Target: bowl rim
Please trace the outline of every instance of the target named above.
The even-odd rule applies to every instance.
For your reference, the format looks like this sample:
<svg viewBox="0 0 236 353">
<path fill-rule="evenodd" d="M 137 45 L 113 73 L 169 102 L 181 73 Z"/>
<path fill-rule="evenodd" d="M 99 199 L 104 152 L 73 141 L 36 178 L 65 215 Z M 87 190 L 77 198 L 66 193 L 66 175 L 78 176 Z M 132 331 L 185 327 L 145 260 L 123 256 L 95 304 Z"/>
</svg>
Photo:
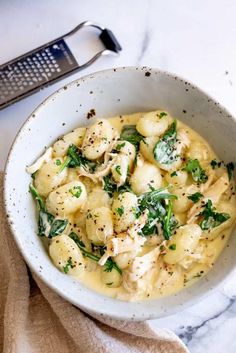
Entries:
<svg viewBox="0 0 236 353">
<path fill-rule="evenodd" d="M 106 314 L 98 308 L 89 307 L 85 306 L 78 301 L 74 300 L 65 293 L 60 290 L 58 286 L 44 277 L 44 276 L 31 261 L 25 248 L 21 244 L 18 238 L 17 232 L 7 216 L 7 221 L 15 242 L 24 260 L 31 270 L 40 280 L 61 297 L 65 299 L 69 302 L 88 313 L 97 316 L 107 316 L 120 320 L 140 321 L 161 318 L 175 314 L 184 309 L 184 310 L 196 303 L 196 299 L 202 300 L 208 297 L 222 287 L 234 270 L 234 267 L 229 270 L 225 277 L 212 287 L 211 287 L 203 293 L 197 294 L 182 305 L 178 304 L 175 307 L 168 309 L 168 312 L 155 313 L 151 316 L 149 313 L 135 314 L 135 316 L 130 314 L 116 312 L 116 315 L 109 309 Z M 73 87 L 81 82 L 96 79 L 98 75 L 110 74 L 111 72 L 132 71 L 151 71 L 157 74 L 162 74 L 183 82 L 186 82 L 196 89 L 210 101 L 211 101 L 227 114 L 227 117 L 236 123 L 236 118 L 223 106 L 214 98 L 189 80 L 184 78 L 181 76 L 171 72 L 147 66 L 122 66 L 98 71 L 86 75 L 72 81 L 62 86 L 47 97 L 40 103 L 37 106 L 23 123 L 17 133 L 13 141 L 6 160 L 3 178 L 3 200 L 5 212 L 6 215 L 10 213 L 11 208 L 7 193 L 8 171 L 11 161 L 11 155 L 22 132 L 31 120 L 35 118 L 36 114 L 39 112 L 56 97 L 67 88 Z M 95 296 L 99 293 L 89 288 Z M 131 303 L 123 301 L 124 305 L 128 305 Z M 113 298 L 106 297 L 108 300 Z M 142 303 L 142 301 L 137 303 Z"/>
</svg>

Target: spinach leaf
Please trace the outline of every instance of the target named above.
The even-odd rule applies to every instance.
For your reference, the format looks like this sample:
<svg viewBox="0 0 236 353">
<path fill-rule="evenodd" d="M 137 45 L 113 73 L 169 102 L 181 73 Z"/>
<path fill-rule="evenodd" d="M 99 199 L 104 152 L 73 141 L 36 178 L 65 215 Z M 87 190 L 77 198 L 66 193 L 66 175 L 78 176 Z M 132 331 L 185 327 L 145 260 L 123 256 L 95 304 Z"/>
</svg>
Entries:
<svg viewBox="0 0 236 353">
<path fill-rule="evenodd" d="M 171 164 L 175 161 L 176 161 L 177 157 L 175 144 L 177 140 L 177 129 L 176 131 L 177 123 L 175 119 L 174 121 L 170 127 L 160 140 L 158 141 L 154 147 L 153 152 L 155 160 L 162 164 Z"/>
<path fill-rule="evenodd" d="M 172 234 L 172 230 L 176 227 L 178 222 L 177 221 L 173 216 L 172 212 L 173 206 L 173 204 L 171 200 L 169 200 L 167 207 L 166 213 L 163 219 L 163 234 L 165 239 L 168 240 L 169 240 Z"/>
<path fill-rule="evenodd" d="M 37 190 L 33 185 L 34 184 L 30 184 L 29 188 L 32 195 L 34 197 L 38 204 L 39 209 L 38 220 L 38 235 L 41 236 L 45 236 L 51 238 L 58 235 L 62 233 L 66 227 L 68 223 L 68 220 L 64 219 L 63 220 L 57 219 L 55 221 L 55 217 L 50 213 L 48 211 L 42 198 L 39 194 Z"/>
<path fill-rule="evenodd" d="M 65 229 L 68 223 L 68 220 L 64 219 L 65 220 L 60 219 L 55 219 L 51 225 L 51 228 L 48 237 L 50 238 L 54 237 L 62 233 Z"/>
<path fill-rule="evenodd" d="M 76 233 L 73 232 L 69 234 L 69 236 L 70 238 L 75 241 L 75 242 L 81 251 L 84 257 L 90 258 L 91 259 L 97 262 L 99 261 L 101 257 L 97 256 L 97 255 L 90 252 L 85 249 L 85 245 L 84 244 L 80 239 Z M 122 271 L 112 258 L 108 258 L 104 266 L 104 271 L 109 272 L 113 270 L 111 269 L 115 269 L 119 274 L 122 274 Z"/>
<path fill-rule="evenodd" d="M 103 177 L 103 190 L 105 190 L 111 198 L 112 197 L 113 197 L 114 192 L 117 190 L 117 187 L 113 179 L 111 174 L 108 175 Z"/>
<path fill-rule="evenodd" d="M 148 209 L 148 219 L 145 225 L 142 229 L 142 235 L 147 236 L 158 232 L 157 229 L 157 223 L 160 223 L 162 226 L 165 239 L 169 239 L 171 235 L 172 230 L 177 226 L 177 222 L 173 216 L 172 211 L 172 204 L 171 200 L 178 198 L 174 195 L 169 193 L 167 188 L 162 188 L 156 190 L 154 189 L 140 196 L 138 200 L 138 206 L 139 214 L 144 211 Z M 170 200 L 167 204 L 166 200 Z"/>
<path fill-rule="evenodd" d="M 118 187 L 117 191 L 119 192 L 117 193 L 132 192 L 133 192 L 129 183 L 130 182 L 125 181 L 127 182 L 123 185 L 119 187 Z"/>
<path fill-rule="evenodd" d="M 233 162 L 229 162 L 231 163 L 226 164 L 226 166 L 228 174 L 229 179 L 230 181 L 233 176 L 233 174 L 235 167 Z"/>
<path fill-rule="evenodd" d="M 117 145 L 116 146 L 115 150 L 118 151 L 120 151 L 122 147 L 123 148 L 125 146 L 125 142 L 122 143 Z"/>
<path fill-rule="evenodd" d="M 31 185 L 30 183 L 29 188 L 29 189 L 32 195 L 37 202 L 39 207 L 39 209 L 46 211 L 46 207 L 43 199 L 40 195 L 37 190 L 32 183 Z"/>
<path fill-rule="evenodd" d="M 129 142 L 135 146 L 137 152 L 139 149 L 140 142 L 145 138 L 137 131 L 137 130 L 135 126 L 136 125 L 125 125 L 121 131 L 120 140 L 124 140 Z"/>
<path fill-rule="evenodd" d="M 41 209 L 40 211 L 39 209 L 38 222 L 38 235 L 41 236 L 48 236 L 48 235 L 50 232 L 51 226 L 54 220 L 54 216 L 48 212 Z"/>
<path fill-rule="evenodd" d="M 119 187 L 118 188 L 115 182 L 112 177 L 112 176 L 111 172 L 110 174 L 104 177 L 103 178 L 103 190 L 107 192 L 110 197 L 114 197 L 113 196 L 115 192 L 121 193 L 128 192 L 132 192 L 131 186 L 130 186 L 129 182 L 125 181 L 127 182 L 123 185 Z"/>
<path fill-rule="evenodd" d="M 203 216 L 203 220 L 200 222 L 200 226 L 202 229 L 203 230 L 207 230 L 211 228 L 214 228 L 218 226 L 226 221 L 230 218 L 230 215 L 226 213 L 221 213 L 215 212 L 215 210 L 212 206 L 212 201 L 210 200 L 208 200 L 206 204 L 204 209 L 199 215 Z"/>
<path fill-rule="evenodd" d="M 200 200 L 201 196 L 202 198 L 203 196 L 200 192 L 196 192 L 196 193 L 189 195 L 188 198 L 189 199 L 193 202 L 196 203 Z"/>
<path fill-rule="evenodd" d="M 73 168 L 82 166 L 86 169 L 91 170 L 89 171 L 94 172 L 97 166 L 97 164 L 93 162 L 89 161 L 89 160 L 82 156 L 82 154 L 79 150 L 78 147 L 73 144 L 71 144 L 68 149 L 67 152 L 67 157 L 65 161 L 62 164 L 59 170 L 59 173 L 65 169 L 67 167 Z"/>
<path fill-rule="evenodd" d="M 206 174 L 205 170 L 203 170 L 198 160 L 197 159 L 191 160 L 193 159 L 189 159 L 189 160 L 183 169 L 185 171 L 186 171 L 191 174 L 192 177 L 195 182 L 202 183 L 206 183 L 207 179 L 208 181 L 208 177 Z"/>
</svg>

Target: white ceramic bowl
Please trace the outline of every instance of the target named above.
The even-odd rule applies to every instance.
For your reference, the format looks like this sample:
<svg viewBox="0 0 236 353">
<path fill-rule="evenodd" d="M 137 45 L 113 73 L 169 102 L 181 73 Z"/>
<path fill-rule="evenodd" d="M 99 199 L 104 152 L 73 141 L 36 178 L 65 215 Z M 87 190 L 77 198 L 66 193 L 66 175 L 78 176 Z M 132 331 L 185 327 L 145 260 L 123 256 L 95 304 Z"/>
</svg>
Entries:
<svg viewBox="0 0 236 353">
<path fill-rule="evenodd" d="M 5 196 L 6 210 L 14 238 L 29 267 L 50 287 L 63 297 L 86 312 L 107 315 L 117 319 L 140 320 L 155 318 L 176 312 L 195 302 L 218 286 L 229 275 L 235 265 L 236 233 L 232 234 L 229 246 L 225 249 L 210 273 L 191 287 L 185 289 L 176 295 L 161 299 L 136 303 L 128 303 L 105 297 L 85 287 L 77 281 L 57 270 L 50 260 L 36 232 L 35 205 L 28 190 L 31 177 L 25 172 L 26 165 L 30 165 L 43 151 L 45 146 L 50 146 L 57 137 L 68 132 L 77 126 L 86 125 L 93 121 L 87 119 L 88 112 L 94 108 L 97 117 L 107 118 L 119 114 L 125 114 L 140 111 L 148 111 L 158 108 L 167 110 L 174 116 L 188 124 L 205 138 L 223 160 L 230 161 L 235 159 L 236 144 L 236 122 L 225 109 L 195 86 L 180 78 L 165 72 L 148 68 L 136 68 L 128 67 L 99 72 L 80 79 L 62 88 L 47 99 L 35 110 L 20 130 L 10 152 L 6 167 L 5 186 Z"/>
</svg>

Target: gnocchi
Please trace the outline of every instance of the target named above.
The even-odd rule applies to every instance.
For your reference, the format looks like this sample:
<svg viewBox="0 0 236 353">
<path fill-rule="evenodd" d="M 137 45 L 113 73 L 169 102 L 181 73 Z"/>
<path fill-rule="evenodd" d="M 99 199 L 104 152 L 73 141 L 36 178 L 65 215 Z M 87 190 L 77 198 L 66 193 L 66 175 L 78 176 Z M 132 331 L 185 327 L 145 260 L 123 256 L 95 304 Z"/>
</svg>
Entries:
<svg viewBox="0 0 236 353">
<path fill-rule="evenodd" d="M 73 181 L 58 188 L 50 193 L 47 198 L 46 202 L 47 208 L 50 212 L 59 216 L 65 216 L 76 212 L 83 205 L 86 200 L 87 195 L 85 187 L 83 183 L 79 181 Z"/>
<path fill-rule="evenodd" d="M 113 129 L 109 122 L 106 120 L 103 119 L 99 120 L 90 127 L 87 130 L 84 137 L 82 145 L 82 149 L 85 157 L 89 159 L 90 160 L 95 160 L 101 157 L 108 149 L 111 143 L 113 136 Z"/>
<path fill-rule="evenodd" d="M 162 177 L 159 168 L 149 163 L 145 162 L 140 166 L 137 166 L 134 171 L 130 179 L 131 186 L 134 192 L 138 195 L 140 195 L 144 193 L 149 191 L 152 188 L 160 188 L 162 184 Z"/>
<path fill-rule="evenodd" d="M 54 143 L 53 148 L 53 156 L 56 157 L 63 157 L 66 155 L 68 148 L 71 144 L 73 144 L 79 147 L 81 147 L 86 130 L 86 128 L 78 128 L 73 131 L 67 134 L 60 138 Z"/>
<path fill-rule="evenodd" d="M 36 172 L 34 182 L 36 187 L 41 196 L 47 197 L 49 193 L 65 182 L 68 172 L 65 168 L 61 173 L 60 170 L 60 166 L 63 162 L 63 159 L 59 158 L 54 158 L 43 164 L 41 168 Z"/>
<path fill-rule="evenodd" d="M 52 239 L 51 245 L 50 243 L 49 248 L 49 253 L 54 263 L 57 267 L 65 272 L 75 276 L 82 276 L 84 272 L 85 262 L 81 252 L 72 239 L 63 233 L 62 235 Z"/>
<path fill-rule="evenodd" d="M 100 208 L 95 208 L 87 213 L 86 222 L 86 230 L 88 238 L 93 244 L 98 245 L 104 245 L 109 238 L 113 235 L 113 226 L 112 213 L 110 209 L 106 207 L 98 207 Z"/>
<path fill-rule="evenodd" d="M 56 267 L 66 275 L 71 275 L 87 286 L 103 294 L 124 300 L 138 301 L 174 294 L 193 283 L 206 274 L 214 264 L 227 242 L 236 220 L 236 202 L 234 181 L 232 175 L 232 164 L 226 165 L 218 159 L 206 141 L 188 126 L 175 119 L 166 111 L 156 110 L 155 111 L 95 120 L 90 126 L 77 128 L 59 139 L 31 166 L 26 169 L 33 177 L 30 190 L 37 203 L 38 215 L 38 233 L 48 247 L 49 256 Z"/>
<path fill-rule="evenodd" d="M 121 194 L 116 198 L 114 200 L 112 205 L 112 209 L 114 222 L 114 229 L 116 233 L 120 233 L 124 231 L 135 222 L 135 211 L 138 204 L 137 196 L 135 194 L 128 192 L 124 192 L 126 193 Z"/>
<path fill-rule="evenodd" d="M 139 133 L 144 136 L 146 137 L 153 136 L 159 136 L 163 134 L 167 129 L 170 122 L 170 117 L 168 113 L 167 112 L 159 111 L 155 111 L 153 112 L 145 113 L 138 121 L 136 127 Z"/>
</svg>

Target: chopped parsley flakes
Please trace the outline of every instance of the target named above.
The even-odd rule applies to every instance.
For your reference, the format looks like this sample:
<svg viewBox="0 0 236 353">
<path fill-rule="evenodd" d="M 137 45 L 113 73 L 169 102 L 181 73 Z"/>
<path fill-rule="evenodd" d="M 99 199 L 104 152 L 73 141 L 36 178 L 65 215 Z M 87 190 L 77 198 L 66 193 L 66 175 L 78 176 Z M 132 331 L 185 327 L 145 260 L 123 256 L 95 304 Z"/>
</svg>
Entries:
<svg viewBox="0 0 236 353">
<path fill-rule="evenodd" d="M 196 193 L 189 195 L 188 198 L 189 199 L 193 202 L 196 203 L 200 200 L 201 196 L 202 198 L 203 196 L 200 192 L 196 192 Z"/>
<path fill-rule="evenodd" d="M 56 162 L 55 162 L 57 166 L 59 166 L 63 163 L 59 160 L 61 159 L 56 159 Z"/>
<path fill-rule="evenodd" d="M 120 215 L 118 216 L 122 216 L 124 213 L 124 208 L 122 205 L 121 207 L 116 209 L 116 212 Z"/>
<path fill-rule="evenodd" d="M 201 166 L 198 160 L 197 159 L 191 160 L 193 159 L 189 159 L 183 170 L 186 171 L 191 174 L 192 177 L 195 182 L 202 183 L 206 183 L 207 179 L 208 181 L 208 176 L 207 176 L 205 171 Z"/>
<path fill-rule="evenodd" d="M 162 118 L 168 115 L 166 112 L 160 112 L 158 115 L 161 120 Z"/>
<path fill-rule="evenodd" d="M 74 197 L 79 198 L 82 192 L 82 190 L 81 186 L 74 186 L 73 188 L 69 189 L 69 191 Z"/>
<path fill-rule="evenodd" d="M 170 250 L 176 250 L 176 244 L 171 244 L 169 247 Z"/>
<path fill-rule="evenodd" d="M 204 217 L 200 223 L 200 228 L 201 226 L 202 230 L 208 230 L 212 228 L 214 228 L 220 225 L 226 221 L 230 218 L 230 215 L 226 213 L 220 213 L 216 212 L 212 205 L 212 201 L 210 200 L 208 200 L 206 204 L 204 209 L 199 215 Z"/>
<path fill-rule="evenodd" d="M 73 268 L 73 266 L 72 262 L 71 257 L 70 257 L 67 262 L 65 266 L 63 268 L 64 273 L 67 274 L 70 268 Z"/>
<path fill-rule="evenodd" d="M 117 174 L 121 175 L 121 167 L 122 166 L 118 165 L 115 167 L 115 172 L 116 170 Z"/>
</svg>

